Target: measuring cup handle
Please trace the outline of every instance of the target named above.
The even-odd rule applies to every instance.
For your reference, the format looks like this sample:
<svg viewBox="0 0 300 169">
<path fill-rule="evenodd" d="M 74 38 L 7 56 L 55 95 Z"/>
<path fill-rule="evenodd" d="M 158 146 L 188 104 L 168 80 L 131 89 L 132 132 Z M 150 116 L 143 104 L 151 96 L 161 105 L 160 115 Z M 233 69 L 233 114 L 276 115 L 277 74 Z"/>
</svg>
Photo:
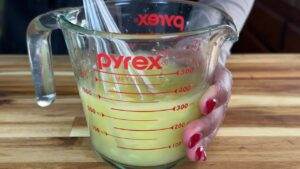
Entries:
<svg viewBox="0 0 300 169">
<path fill-rule="evenodd" d="M 30 63 L 34 85 L 35 87 L 35 91 L 37 102 L 39 106 L 44 107 L 49 106 L 55 100 L 56 96 L 54 84 L 53 72 L 52 65 L 52 55 L 50 37 L 52 31 L 59 28 L 58 17 L 63 13 L 60 11 L 54 11 L 39 16 L 32 20 L 27 29 L 27 45 Z"/>
</svg>

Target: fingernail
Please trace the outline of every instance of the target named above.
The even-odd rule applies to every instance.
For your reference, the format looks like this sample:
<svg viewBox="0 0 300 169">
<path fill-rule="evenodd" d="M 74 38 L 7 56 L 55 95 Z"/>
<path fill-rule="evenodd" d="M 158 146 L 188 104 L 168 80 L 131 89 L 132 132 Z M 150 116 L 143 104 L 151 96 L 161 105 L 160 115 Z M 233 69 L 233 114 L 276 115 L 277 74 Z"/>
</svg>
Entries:
<svg viewBox="0 0 300 169">
<path fill-rule="evenodd" d="M 196 154 L 196 161 L 206 161 L 207 159 L 206 153 L 203 147 L 199 147 L 198 149 L 197 147 Z"/>
<path fill-rule="evenodd" d="M 206 112 L 205 113 L 206 115 L 211 113 L 214 109 L 216 105 L 217 102 L 216 99 L 209 99 L 208 101 L 207 99 L 206 106 Z"/>
<path fill-rule="evenodd" d="M 190 138 L 188 146 L 189 148 L 193 148 L 200 140 L 201 138 L 201 134 L 197 133 L 198 134 L 195 134 Z"/>
</svg>

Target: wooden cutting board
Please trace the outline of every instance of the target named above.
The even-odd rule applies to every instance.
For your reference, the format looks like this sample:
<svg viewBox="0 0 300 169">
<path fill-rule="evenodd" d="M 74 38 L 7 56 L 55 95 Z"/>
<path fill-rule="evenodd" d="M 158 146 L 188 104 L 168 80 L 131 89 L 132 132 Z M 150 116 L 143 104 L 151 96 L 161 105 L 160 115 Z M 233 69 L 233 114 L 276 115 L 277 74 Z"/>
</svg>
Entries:
<svg viewBox="0 0 300 169">
<path fill-rule="evenodd" d="M 182 169 L 284 169 L 300 169 L 300 54 L 278 54 L 276 55 L 234 55 L 229 61 L 228 65 L 234 76 L 233 94 L 228 113 L 225 121 L 217 137 L 208 149 L 208 161 L 204 163 L 193 163 L 186 161 L 182 162 L 177 168 Z M 88 133 L 74 79 L 68 59 L 64 57 L 58 57 L 54 58 L 55 76 L 58 98 L 54 104 L 48 108 L 41 108 L 36 105 L 33 94 L 33 88 L 27 58 L 23 56 L 9 55 L 0 55 L 0 169 L 7 169 L 102 169 L 111 168 L 108 164 L 96 159 L 89 142 Z"/>
</svg>

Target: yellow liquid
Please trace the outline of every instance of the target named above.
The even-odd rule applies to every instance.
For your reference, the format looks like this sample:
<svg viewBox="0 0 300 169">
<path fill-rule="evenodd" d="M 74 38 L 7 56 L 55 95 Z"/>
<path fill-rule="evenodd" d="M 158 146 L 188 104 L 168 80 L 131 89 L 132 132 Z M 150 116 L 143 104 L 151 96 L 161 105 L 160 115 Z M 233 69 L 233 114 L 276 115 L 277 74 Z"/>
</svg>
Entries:
<svg viewBox="0 0 300 169">
<path fill-rule="evenodd" d="M 138 93 L 137 86 L 123 85 L 119 86 L 102 82 L 97 83 L 93 82 L 90 88 L 85 88 L 86 85 L 79 86 L 79 91 L 83 104 L 85 114 L 90 131 L 92 143 L 96 151 L 100 154 L 116 162 L 127 165 L 136 166 L 158 166 L 174 162 L 181 159 L 185 156 L 185 149 L 182 140 L 182 134 L 185 126 L 191 121 L 200 117 L 198 106 L 199 101 L 206 87 L 204 83 L 201 83 L 202 76 L 196 73 L 185 75 L 178 78 L 178 76 L 152 77 L 147 77 L 150 84 L 156 84 L 152 90 L 147 85 L 138 85 L 140 92 L 145 93 L 168 91 L 178 91 L 173 93 L 149 94 L 142 94 L 138 95 L 113 93 L 108 92 L 111 90 L 116 90 L 125 91 L 131 93 Z M 187 92 L 180 92 L 181 87 L 191 85 L 194 87 Z M 122 78 L 117 81 L 124 83 L 133 83 L 131 78 Z M 163 71 L 168 72 L 172 72 L 176 71 L 175 67 L 167 66 Z M 115 80 L 111 75 L 102 80 L 113 82 Z M 99 74 L 94 74 L 89 78 L 94 80 L 94 76 L 99 77 L 104 77 Z M 158 74 L 158 71 L 148 71 L 149 74 Z M 140 84 L 143 82 L 140 77 L 137 82 Z M 122 71 L 117 73 L 124 73 Z"/>
<path fill-rule="evenodd" d="M 182 133 L 185 125 L 190 121 L 199 118 L 200 114 L 198 110 L 198 102 L 202 94 L 201 92 L 184 96 L 176 100 L 169 100 L 156 103 L 123 103 L 102 99 L 86 94 L 81 88 L 80 92 L 87 120 L 89 126 L 93 145 L 97 152 L 117 162 L 129 165 L 138 166 L 154 166 L 161 165 L 173 162 L 182 158 L 186 155 L 182 141 Z"/>
</svg>

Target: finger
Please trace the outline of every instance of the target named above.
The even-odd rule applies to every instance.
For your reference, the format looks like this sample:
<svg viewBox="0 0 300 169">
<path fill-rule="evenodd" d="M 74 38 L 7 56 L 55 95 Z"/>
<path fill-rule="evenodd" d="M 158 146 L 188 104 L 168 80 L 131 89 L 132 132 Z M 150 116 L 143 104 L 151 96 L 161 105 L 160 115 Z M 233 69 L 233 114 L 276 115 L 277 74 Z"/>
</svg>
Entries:
<svg viewBox="0 0 300 169">
<path fill-rule="evenodd" d="M 201 119 L 196 120 L 190 123 L 185 129 L 183 139 L 185 146 L 186 144 L 187 150 L 186 148 L 188 158 L 193 161 L 200 161 L 198 160 L 204 161 L 206 158 L 206 154 L 205 149 L 210 142 L 212 141 L 216 134 L 218 129 L 224 118 L 226 109 L 225 105 L 214 110 L 214 112 L 206 116 Z"/>
<path fill-rule="evenodd" d="M 220 65 L 218 65 L 215 72 L 213 84 L 205 94 L 202 98 L 200 105 L 201 112 L 205 112 L 206 116 L 201 119 L 196 120 L 191 123 L 185 128 L 184 137 L 184 142 L 187 147 L 187 155 L 190 160 L 195 161 L 202 160 L 202 161 L 206 159 L 206 155 L 205 148 L 211 141 L 215 136 L 219 127 L 222 122 L 224 118 L 228 100 L 230 95 L 231 91 L 232 80 L 230 72 L 224 67 Z"/>
<path fill-rule="evenodd" d="M 219 116 L 223 116 L 218 118 L 220 119 L 217 121 L 216 122 L 218 123 L 214 125 L 217 126 L 213 129 L 211 129 L 211 133 L 207 135 L 207 136 L 200 140 L 200 142 L 199 142 L 201 146 L 206 147 L 207 147 L 208 144 L 212 142 L 212 141 L 215 137 L 219 129 L 219 128 L 223 121 L 225 117 L 226 112 L 228 107 L 227 105 L 224 105 L 215 110 L 214 111 L 213 113 L 218 113 L 217 111 L 219 111 L 219 115 Z"/>
<path fill-rule="evenodd" d="M 210 113 L 216 108 L 224 104 L 228 103 L 231 94 L 232 80 L 232 76 L 229 70 L 224 67 L 225 66 L 219 65 L 218 65 L 215 72 L 213 84 L 202 97 L 201 101 L 200 102 L 200 109 L 203 114 L 206 115 Z"/>
<path fill-rule="evenodd" d="M 206 161 L 207 157 L 206 151 L 204 147 L 202 146 L 196 146 L 192 149 L 187 149 L 186 152 L 187 156 L 190 161 Z"/>
<path fill-rule="evenodd" d="M 206 149 L 208 145 L 215 137 L 218 131 L 218 126 L 211 134 L 205 137 L 198 142 L 194 147 L 190 149 L 186 149 L 186 153 L 188 157 L 191 161 L 205 161 L 207 160 L 207 156 Z"/>
<path fill-rule="evenodd" d="M 206 137 L 212 133 L 221 123 L 225 115 L 226 106 L 224 105 L 214 110 L 214 112 L 200 119 L 195 120 L 188 124 L 185 128 L 183 135 L 183 140 L 186 146 L 190 148 L 191 148 L 198 142 L 202 139 Z"/>
</svg>

